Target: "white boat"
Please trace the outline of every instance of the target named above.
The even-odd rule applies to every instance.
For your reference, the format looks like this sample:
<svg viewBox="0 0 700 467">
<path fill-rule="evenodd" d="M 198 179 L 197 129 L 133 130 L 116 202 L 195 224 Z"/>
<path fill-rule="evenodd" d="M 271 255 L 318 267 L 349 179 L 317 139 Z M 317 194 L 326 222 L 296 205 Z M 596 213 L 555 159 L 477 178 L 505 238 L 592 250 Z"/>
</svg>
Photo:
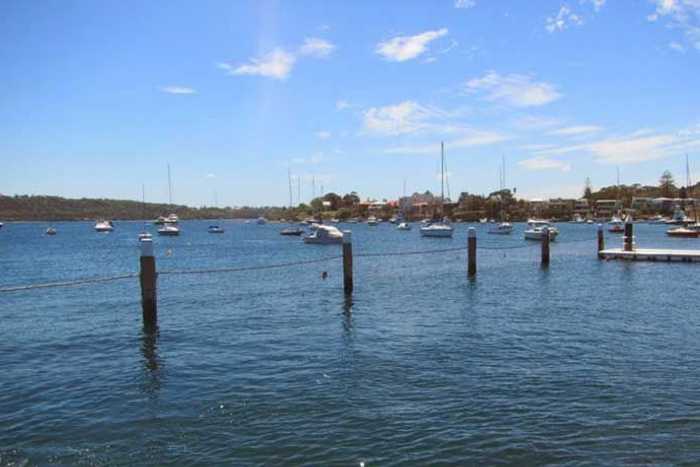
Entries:
<svg viewBox="0 0 700 467">
<path fill-rule="evenodd" d="M 57 234 L 57 230 L 55 228 L 51 227 L 49 227 L 46 231 L 46 235 L 52 236 Z"/>
<path fill-rule="evenodd" d="M 179 236 L 180 232 L 180 230 L 177 226 L 170 224 L 169 225 L 165 225 L 161 227 L 157 230 L 157 233 L 162 236 Z"/>
<path fill-rule="evenodd" d="M 586 222 L 586 224 L 594 224 L 594 223 L 593 219 L 588 219 L 584 222 Z"/>
<path fill-rule="evenodd" d="M 666 234 L 671 237 L 696 238 L 700 237 L 700 224 L 695 223 L 687 226 L 682 226 L 674 228 L 667 230 Z"/>
<path fill-rule="evenodd" d="M 669 220 L 669 219 L 661 215 L 656 215 L 652 217 L 648 220 L 649 225 L 650 224 L 666 224 Z"/>
<path fill-rule="evenodd" d="M 261 225 L 263 225 L 267 223 L 267 222 L 266 218 L 261 216 L 256 219 L 256 224 Z"/>
<path fill-rule="evenodd" d="M 677 207 L 674 212 L 673 217 L 669 220 L 665 221 L 665 224 L 670 225 L 681 225 L 693 222 L 693 220 L 687 216 L 683 210 Z"/>
<path fill-rule="evenodd" d="M 513 230 L 513 226 L 511 223 L 507 222 L 502 222 L 494 226 L 490 227 L 488 233 L 491 234 L 511 234 Z"/>
<path fill-rule="evenodd" d="M 323 225 L 318 225 L 318 227 L 309 235 L 303 238 L 304 243 L 313 244 L 341 244 L 343 240 L 343 233 L 337 228 L 333 226 Z"/>
<path fill-rule="evenodd" d="M 569 223 L 580 224 L 585 222 L 585 221 L 581 215 L 577 213 L 573 216 L 572 220 L 569 221 Z"/>
<path fill-rule="evenodd" d="M 443 216 L 442 221 L 429 223 L 419 229 L 422 237 L 429 237 L 450 238 L 453 236 L 454 228 L 449 223 L 448 218 L 444 216 L 444 181 L 445 183 L 444 166 L 445 157 L 444 154 L 444 142 L 441 142 L 441 186 L 440 209 L 441 215 Z"/>
<path fill-rule="evenodd" d="M 544 237 L 544 229 L 545 227 L 549 229 L 549 236 L 550 240 L 555 240 L 559 233 L 559 231 L 547 221 L 543 220 L 529 219 L 528 222 L 528 228 L 524 232 L 524 238 L 527 240 L 534 240 L 541 241 Z"/>
<path fill-rule="evenodd" d="M 329 221 L 333 224 L 337 224 L 340 223 L 340 220 L 336 218 L 333 218 Z"/>
<path fill-rule="evenodd" d="M 377 226 L 379 222 L 377 218 L 374 216 L 369 216 L 367 220 L 367 225 L 370 226 Z"/>
<path fill-rule="evenodd" d="M 436 222 L 420 228 L 421 236 L 426 237 L 435 237 L 448 238 L 453 236 L 454 231 L 453 227 L 446 223 L 440 222 Z"/>
<path fill-rule="evenodd" d="M 410 223 L 404 222 L 402 222 L 398 224 L 397 229 L 398 230 L 408 231 L 412 229 L 412 227 Z"/>
<path fill-rule="evenodd" d="M 209 232 L 207 233 L 218 234 L 222 234 L 224 233 L 224 229 L 221 226 L 217 225 L 210 225 L 207 230 Z"/>
<path fill-rule="evenodd" d="M 179 218 L 175 213 L 171 213 L 164 219 L 164 223 L 167 224 L 176 224 L 179 222 Z"/>
<path fill-rule="evenodd" d="M 110 232 L 114 230 L 114 229 L 113 225 L 111 221 L 107 221 L 101 220 L 102 221 L 97 221 L 94 227 L 94 229 L 98 232 Z"/>
<path fill-rule="evenodd" d="M 1 230 L 4 224 L 1 222 L 0 223 L 0 228 Z"/>
<path fill-rule="evenodd" d="M 346 219 L 346 223 L 352 224 L 356 224 L 358 223 L 358 219 L 356 218 L 351 218 L 347 220 Z"/>
<path fill-rule="evenodd" d="M 608 231 L 612 233 L 624 233 L 624 222 L 617 216 L 613 216 L 609 222 L 608 223 Z"/>
<path fill-rule="evenodd" d="M 152 235 L 150 233 L 143 231 L 145 232 L 141 232 L 138 237 L 139 241 L 147 240 L 151 240 L 152 239 Z"/>
<path fill-rule="evenodd" d="M 399 222 L 399 217 L 395 215 L 389 219 L 389 222 L 392 224 L 398 224 Z"/>
</svg>

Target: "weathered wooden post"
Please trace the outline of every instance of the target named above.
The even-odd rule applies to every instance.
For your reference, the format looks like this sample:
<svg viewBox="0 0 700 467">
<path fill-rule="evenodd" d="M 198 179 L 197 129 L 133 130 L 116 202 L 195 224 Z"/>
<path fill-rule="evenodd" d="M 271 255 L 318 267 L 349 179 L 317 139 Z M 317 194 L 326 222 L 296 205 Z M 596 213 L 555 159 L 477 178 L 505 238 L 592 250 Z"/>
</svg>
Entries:
<svg viewBox="0 0 700 467">
<path fill-rule="evenodd" d="M 634 249 L 633 223 L 629 217 L 626 220 L 624 228 L 624 240 L 623 238 L 624 246 L 624 251 L 633 251 Z"/>
<path fill-rule="evenodd" d="M 343 232 L 343 265 L 344 287 L 344 291 L 347 296 L 353 293 L 353 269 L 352 246 L 352 240 L 351 231 L 347 230 Z"/>
<path fill-rule="evenodd" d="M 145 328 L 155 328 L 157 324 L 157 289 L 156 285 L 157 277 L 156 266 L 152 239 L 142 239 L 141 244 L 140 269 L 140 280 L 142 300 L 143 323 Z"/>
<path fill-rule="evenodd" d="M 476 230 L 473 226 L 468 229 L 468 277 L 474 277 L 476 274 L 476 264 L 477 256 L 476 249 L 477 245 Z"/>
<path fill-rule="evenodd" d="M 550 261 L 550 232 L 548 227 L 544 227 L 542 230 L 542 234 L 541 257 L 541 266 L 548 266 Z"/>
<path fill-rule="evenodd" d="M 598 257 L 599 259 L 603 259 L 602 251 L 605 249 L 604 233 L 603 226 L 602 224 L 598 224 L 597 227 L 598 250 Z"/>
</svg>

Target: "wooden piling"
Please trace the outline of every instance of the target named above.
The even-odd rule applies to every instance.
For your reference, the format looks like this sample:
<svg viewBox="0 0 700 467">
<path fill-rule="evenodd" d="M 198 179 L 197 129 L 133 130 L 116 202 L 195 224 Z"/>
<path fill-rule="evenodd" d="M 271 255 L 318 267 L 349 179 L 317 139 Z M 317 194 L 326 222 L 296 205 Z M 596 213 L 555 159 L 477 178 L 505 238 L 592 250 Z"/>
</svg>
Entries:
<svg viewBox="0 0 700 467">
<path fill-rule="evenodd" d="M 598 257 L 599 259 L 603 259 L 602 251 L 605 250 L 604 232 L 602 224 L 598 224 L 597 227 L 598 250 Z"/>
<path fill-rule="evenodd" d="M 140 279 L 142 302 L 143 324 L 145 328 L 155 328 L 157 325 L 157 288 L 156 284 L 157 278 L 156 266 L 153 247 L 153 243 L 151 239 L 142 239 L 141 244 L 140 269 Z"/>
<path fill-rule="evenodd" d="M 633 223 L 628 218 L 625 223 L 624 230 L 625 228 L 623 241 L 624 243 L 624 251 L 633 251 L 634 249 Z"/>
<path fill-rule="evenodd" d="M 477 245 L 476 230 L 473 226 L 468 229 L 468 277 L 474 277 L 476 274 L 476 270 L 477 252 L 476 254 Z"/>
<path fill-rule="evenodd" d="M 548 227 L 544 227 L 542 231 L 541 259 L 541 266 L 548 266 L 550 261 L 550 232 Z"/>
<path fill-rule="evenodd" d="M 351 231 L 347 230 L 343 232 L 343 266 L 344 288 L 345 295 L 351 295 L 353 291 L 353 268 L 352 245 L 352 240 Z"/>
</svg>

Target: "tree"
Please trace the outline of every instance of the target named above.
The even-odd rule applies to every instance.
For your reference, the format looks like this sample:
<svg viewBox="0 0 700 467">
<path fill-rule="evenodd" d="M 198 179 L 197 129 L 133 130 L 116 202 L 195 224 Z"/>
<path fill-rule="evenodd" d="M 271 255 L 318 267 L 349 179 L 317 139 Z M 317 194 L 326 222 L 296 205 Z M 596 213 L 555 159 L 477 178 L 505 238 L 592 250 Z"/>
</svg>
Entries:
<svg viewBox="0 0 700 467">
<path fill-rule="evenodd" d="M 670 171 L 665 170 L 662 175 L 659 181 L 659 185 L 661 196 L 666 197 L 671 197 L 673 193 L 676 189 L 674 179 Z"/>
</svg>

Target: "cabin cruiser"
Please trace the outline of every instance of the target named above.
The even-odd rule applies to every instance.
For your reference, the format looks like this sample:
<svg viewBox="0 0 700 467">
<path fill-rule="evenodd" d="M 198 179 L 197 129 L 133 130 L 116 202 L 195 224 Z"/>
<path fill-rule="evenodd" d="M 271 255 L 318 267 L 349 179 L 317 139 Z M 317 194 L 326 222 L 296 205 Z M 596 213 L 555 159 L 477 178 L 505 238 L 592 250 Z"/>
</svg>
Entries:
<svg viewBox="0 0 700 467">
<path fill-rule="evenodd" d="M 367 220 L 367 225 L 370 226 L 377 226 L 379 222 L 379 220 L 374 216 L 369 216 Z"/>
<path fill-rule="evenodd" d="M 114 230 L 113 224 L 112 221 L 109 221 L 101 220 L 96 222 L 94 229 L 98 232 L 110 232 Z"/>
<path fill-rule="evenodd" d="M 51 227 L 48 227 L 46 231 L 46 235 L 52 236 L 57 234 L 57 230 L 55 228 Z"/>
<path fill-rule="evenodd" d="M 507 222 L 502 222 L 494 226 L 490 227 L 488 233 L 491 234 L 511 234 L 513 230 L 513 226 L 511 223 Z"/>
<path fill-rule="evenodd" d="M 412 229 L 412 227 L 410 223 L 405 222 L 401 222 L 396 226 L 397 230 L 399 230 L 408 231 Z"/>
<path fill-rule="evenodd" d="M 678 227 L 667 230 L 666 234 L 671 237 L 696 238 L 700 237 L 700 224 L 696 223 L 691 225 Z"/>
<path fill-rule="evenodd" d="M 280 231 L 280 235 L 287 236 L 299 236 L 303 234 L 305 230 L 299 227 L 288 227 L 286 228 L 285 228 Z"/>
<path fill-rule="evenodd" d="M 267 223 L 267 221 L 265 217 L 261 216 L 256 219 L 256 224 L 261 225 L 263 225 Z"/>
<path fill-rule="evenodd" d="M 648 223 L 651 224 L 665 224 L 670 220 L 661 215 L 656 215 L 648 219 Z"/>
<path fill-rule="evenodd" d="M 488 218 L 481 218 L 480 220 L 479 218 L 479 223 L 484 224 L 488 223 Z"/>
<path fill-rule="evenodd" d="M 570 223 L 579 224 L 585 222 L 583 218 L 580 214 L 579 215 L 578 213 L 574 215 L 571 221 L 568 222 Z"/>
<path fill-rule="evenodd" d="M 222 234 L 224 233 L 224 229 L 221 226 L 217 225 L 210 225 L 207 230 L 209 232 L 207 233 L 218 234 Z"/>
<path fill-rule="evenodd" d="M 665 225 L 681 225 L 686 224 L 692 222 L 691 218 L 688 217 L 682 209 L 678 208 L 674 212 L 673 217 L 669 220 L 665 221 Z"/>
<path fill-rule="evenodd" d="M 624 233 L 624 222 L 617 216 L 613 216 L 609 222 L 608 223 L 608 231 L 612 233 Z"/>
<path fill-rule="evenodd" d="M 179 222 L 179 218 L 176 213 L 172 213 L 167 216 L 159 216 L 154 222 L 154 224 L 159 225 L 172 224 L 176 224 Z"/>
<path fill-rule="evenodd" d="M 547 221 L 543 220 L 529 219 L 527 228 L 524 232 L 524 238 L 527 240 L 542 240 L 544 236 L 544 229 L 547 228 L 549 229 L 549 236 L 550 240 L 555 240 L 559 233 L 559 231 Z"/>
<path fill-rule="evenodd" d="M 315 231 L 309 235 L 303 238 L 304 243 L 313 244 L 341 244 L 343 240 L 343 233 L 337 228 L 333 226 L 323 225 L 318 225 Z"/>
<path fill-rule="evenodd" d="M 389 220 L 390 223 L 393 224 L 398 224 L 400 220 L 398 216 L 394 215 Z"/>
<path fill-rule="evenodd" d="M 179 236 L 180 232 L 180 230 L 177 226 L 173 225 L 167 225 L 167 224 L 162 227 L 160 227 L 157 231 L 158 234 L 162 236 Z"/>
<path fill-rule="evenodd" d="M 454 232 L 454 228 L 445 219 L 441 222 L 430 223 L 420 228 L 421 236 L 426 237 L 430 237 L 451 238 Z"/>
</svg>

